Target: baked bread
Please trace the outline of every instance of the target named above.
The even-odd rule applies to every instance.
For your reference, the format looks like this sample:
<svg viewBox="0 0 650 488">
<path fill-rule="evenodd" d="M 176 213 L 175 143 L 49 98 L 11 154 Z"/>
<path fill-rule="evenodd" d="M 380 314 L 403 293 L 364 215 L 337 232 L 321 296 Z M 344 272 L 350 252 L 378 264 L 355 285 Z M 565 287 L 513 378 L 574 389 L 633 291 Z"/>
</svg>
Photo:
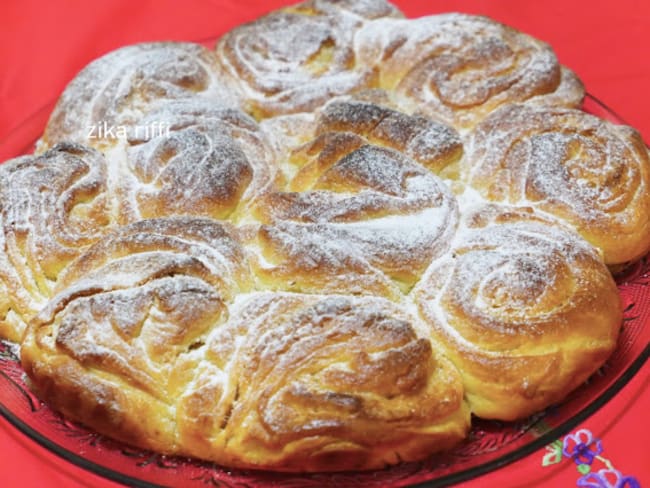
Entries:
<svg viewBox="0 0 650 488">
<path fill-rule="evenodd" d="M 380 73 L 379 87 L 396 92 L 405 106 L 428 117 L 450 123 L 461 128 L 470 128 L 500 105 L 552 95 L 551 103 L 566 106 L 579 106 L 584 95 L 582 85 L 568 68 L 561 68 L 550 46 L 514 29 L 484 17 L 459 14 L 446 14 L 414 19 L 382 19 L 365 25 L 355 40 L 355 46 L 360 64 L 374 66 Z"/>
<path fill-rule="evenodd" d="M 386 17 L 400 17 L 402 13 L 384 0 L 345 1 L 327 0 L 310 0 L 300 4 L 275 11 L 253 22 L 240 26 L 225 34 L 216 45 L 217 63 L 229 92 L 236 94 L 245 110 L 258 119 L 281 114 L 310 111 L 337 95 L 365 88 L 375 83 L 376 72 L 373 66 L 356 63 L 354 51 L 354 33 L 370 20 Z"/>
<path fill-rule="evenodd" d="M 459 161 L 463 153 L 463 146 L 460 136 L 452 127 L 421 116 L 409 115 L 388 106 L 390 99 L 376 101 L 371 98 L 370 100 L 336 100 L 324 107 L 320 112 L 316 122 L 315 134 L 320 135 L 329 132 L 351 132 L 363 137 L 371 143 L 400 151 L 413 159 L 434 173 L 439 174 L 448 166 Z"/>
<path fill-rule="evenodd" d="M 218 79 L 214 56 L 203 46 L 191 43 L 171 42 L 160 42 L 132 45 L 111 52 L 90 63 L 69 84 L 60 97 L 51 115 L 43 136 L 39 142 L 38 150 L 42 151 L 61 141 L 76 141 L 103 148 L 113 144 L 120 139 L 119 128 L 134 124 L 137 118 L 159 103 L 180 98 L 207 98 L 228 105 L 234 105 L 235 101 L 229 100 Z"/>
<path fill-rule="evenodd" d="M 0 165 L 0 292 L 2 292 L 0 314 L 0 337 L 19 342 L 26 324 L 51 296 L 58 275 L 72 261 L 98 240 L 108 229 L 127 222 L 131 213 L 128 209 L 129 203 L 124 194 L 109 181 L 110 163 L 97 150 L 74 143 L 61 143 L 39 156 L 25 156 Z"/>
<path fill-rule="evenodd" d="M 615 282 L 596 250 L 560 222 L 537 215 L 530 209 L 487 206 L 467 213 L 449 252 L 432 263 L 414 292 L 415 302 L 446 354 L 461 372 L 467 398 L 473 413 L 479 417 L 514 420 L 558 401 L 580 384 L 604 361 L 615 346 L 618 330 L 611 324 L 621 324 L 622 314 Z"/>
<path fill-rule="evenodd" d="M 289 160 L 299 167 L 286 191 L 271 192 L 261 199 L 256 209 L 256 217 L 262 224 L 251 244 L 260 249 L 252 263 L 259 279 L 275 288 L 314 293 L 321 291 L 384 295 L 396 299 L 411 287 L 434 257 L 444 252 L 455 229 L 458 211 L 455 198 L 439 178 L 400 152 L 372 145 L 356 134 L 329 132 L 295 150 Z"/>
<path fill-rule="evenodd" d="M 469 426 L 469 410 L 464 401 L 458 371 L 410 326 L 416 319 L 398 305 L 384 298 L 282 293 L 245 293 L 250 278 L 242 249 L 227 226 L 210 220 L 174 218 L 139 222 L 114 233 L 70 267 L 62 282 L 63 289 L 32 322 L 33 332 L 24 341 L 21 354 L 25 369 L 44 399 L 60 411 L 111 436 L 162 452 L 192 455 L 231 466 L 291 470 L 326 470 L 378 468 L 400 461 L 420 458 L 421 453 L 449 448 L 465 436 Z"/>
<path fill-rule="evenodd" d="M 313 0 L 271 13 L 224 35 L 213 51 L 188 43 L 152 43 L 123 48 L 90 64 L 66 88 L 49 121 L 35 156 L 20 157 L 0 167 L 0 336 L 21 343 L 21 359 L 34 391 L 54 408 L 104 434 L 161 453 L 195 456 L 227 466 L 285 471 L 332 471 L 379 468 L 451 448 L 467 437 L 472 415 L 501 420 L 519 419 L 561 401 L 602 365 L 616 346 L 622 306 L 609 268 L 641 257 L 650 249 L 649 151 L 633 129 L 608 123 L 578 110 L 585 89 L 574 73 L 560 65 L 549 45 L 484 17 L 451 14 L 408 20 L 384 0 L 347 1 Z M 125 132 L 98 139 L 88 136 L 87 126 L 122 125 Z"/>
<path fill-rule="evenodd" d="M 150 111 L 129 131 L 126 148 L 114 150 L 113 157 L 124 160 L 126 180 L 137 206 L 141 218 L 152 218 L 167 215 L 198 215 L 235 221 L 245 217 L 254 201 L 266 192 L 280 185 L 282 178 L 271 143 L 252 118 L 239 110 L 225 107 L 212 101 L 199 98 L 175 100 Z M 166 131 L 144 131 L 137 128 L 157 127 L 163 125 Z"/>
<path fill-rule="evenodd" d="M 635 260 L 647 253 L 650 243 L 650 161 L 647 148 L 637 131 L 625 126 L 618 126 L 578 110 L 541 106 L 509 105 L 495 112 L 476 128 L 468 145 L 470 150 L 464 164 L 464 178 L 488 200 L 533 206 L 570 222 L 580 234 L 602 251 L 606 264 L 615 265 Z"/>
</svg>

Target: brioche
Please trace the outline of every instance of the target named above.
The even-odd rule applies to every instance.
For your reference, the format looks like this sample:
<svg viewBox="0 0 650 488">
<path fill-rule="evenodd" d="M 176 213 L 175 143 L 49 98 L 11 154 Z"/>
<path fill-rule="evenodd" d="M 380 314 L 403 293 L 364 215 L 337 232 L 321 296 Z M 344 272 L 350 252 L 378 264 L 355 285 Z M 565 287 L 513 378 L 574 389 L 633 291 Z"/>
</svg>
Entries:
<svg viewBox="0 0 650 488">
<path fill-rule="evenodd" d="M 523 205 L 530 204 L 571 223 L 582 236 L 601 250 L 606 264 L 615 265 L 636 260 L 647 253 L 650 243 L 650 162 L 647 149 L 638 132 L 628 127 L 618 126 L 578 110 L 541 106 L 509 105 L 495 112 L 476 128 L 468 145 L 471 149 L 465 162 L 465 179 L 489 200 Z"/>
<path fill-rule="evenodd" d="M 416 304 L 448 356 L 460 371 L 472 412 L 480 417 L 514 420 L 560 400 L 564 395 L 584 381 L 606 358 L 615 346 L 618 330 L 611 325 L 622 321 L 620 300 L 615 283 L 597 251 L 561 223 L 535 215 L 531 210 L 488 207 L 466 215 L 449 253 L 432 263 L 414 294 Z"/>
<path fill-rule="evenodd" d="M 549 45 L 487 18 L 454 13 L 409 20 L 384 0 L 312 0 L 271 13 L 224 35 L 212 50 L 189 43 L 149 43 L 121 48 L 91 63 L 64 89 L 33 155 L 21 156 L 0 166 L 0 337 L 20 343 L 22 364 L 34 391 L 54 409 L 100 433 L 141 448 L 217 462 L 225 467 L 300 472 L 376 469 L 452 449 L 468 437 L 472 416 L 507 421 L 520 419 L 563 401 L 606 361 L 615 348 L 622 319 L 621 302 L 611 271 L 645 255 L 650 248 L 649 156 L 638 132 L 581 112 L 584 87 L 573 71 L 560 65 Z M 87 131 L 104 125 L 124 128 L 98 139 Z"/>
<path fill-rule="evenodd" d="M 470 128 L 500 105 L 551 95 L 554 103 L 564 106 L 579 106 L 584 94 L 581 85 L 569 70 L 560 66 L 550 46 L 516 30 L 487 18 L 461 14 L 445 14 L 415 19 L 382 19 L 364 26 L 355 40 L 355 46 L 360 64 L 377 67 L 380 87 L 395 92 L 405 106 L 435 120 L 440 120 L 464 128 Z"/>
<path fill-rule="evenodd" d="M 229 91 L 235 94 L 243 107 L 257 119 L 283 114 L 310 111 L 329 100 L 333 96 L 364 88 L 373 83 L 376 73 L 372 66 L 357 65 L 354 52 L 354 33 L 367 22 L 378 18 L 402 16 L 395 8 L 382 0 L 356 1 L 313 0 L 273 12 L 253 22 L 237 27 L 223 36 L 216 46 L 216 57 L 219 70 Z"/>
<path fill-rule="evenodd" d="M 203 99 L 184 99 L 170 102 L 149 112 L 139 120 L 135 130 L 129 132 L 127 148 L 118 156 L 125 160 L 131 188 L 142 218 L 153 218 L 158 216 L 191 214 L 235 220 L 246 215 L 254 200 L 270 188 L 280 183 L 281 175 L 277 168 L 276 157 L 270 142 L 254 120 L 239 110 L 225 107 Z M 164 132 L 145 134 L 137 128 L 155 126 L 156 121 L 166 127 Z"/>
<path fill-rule="evenodd" d="M 58 274 L 72 261 L 100 238 L 105 232 L 113 227 L 127 222 L 129 218 L 129 204 L 119 188 L 113 188 L 109 180 L 109 162 L 96 150 L 74 143 L 61 143 L 39 156 L 25 156 L 0 165 L 0 281 L 3 294 L 0 321 L 0 336 L 19 342 L 26 324 L 51 296 Z"/>
<path fill-rule="evenodd" d="M 454 197 L 440 179 L 399 152 L 371 145 L 355 134 L 345 133 L 325 133 L 306 145 L 296 149 L 290 160 L 300 167 L 285 192 L 272 192 L 259 201 L 256 216 L 262 224 L 256 236 L 260 259 L 252 260 L 257 275 L 263 281 L 281 281 L 280 287 L 297 291 L 337 290 L 355 294 L 376 293 L 396 298 L 401 294 L 397 288 L 408 290 L 434 256 L 444 251 L 457 219 L 457 209 Z"/>
<path fill-rule="evenodd" d="M 42 151 L 61 141 L 81 142 L 102 148 L 114 144 L 119 136 L 117 132 L 103 129 L 125 127 L 136 122 L 136 118 L 147 112 L 150 108 L 166 101 L 185 98 L 203 97 L 213 100 L 218 100 L 227 105 L 235 104 L 220 87 L 213 55 L 205 48 L 197 44 L 174 42 L 157 42 L 128 46 L 109 53 L 90 63 L 69 84 L 60 97 L 51 115 L 38 147 Z"/>
</svg>

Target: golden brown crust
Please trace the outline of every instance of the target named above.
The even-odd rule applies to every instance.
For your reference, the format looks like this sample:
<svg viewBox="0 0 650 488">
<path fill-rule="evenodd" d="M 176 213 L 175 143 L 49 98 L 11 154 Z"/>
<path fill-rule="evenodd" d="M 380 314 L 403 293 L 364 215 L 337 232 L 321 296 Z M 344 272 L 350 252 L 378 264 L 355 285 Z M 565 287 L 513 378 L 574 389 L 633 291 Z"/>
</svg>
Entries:
<svg viewBox="0 0 650 488">
<path fill-rule="evenodd" d="M 0 336 L 19 341 L 24 326 L 49 297 L 54 283 L 62 269 L 111 228 L 128 220 L 128 202 L 115 203 L 114 197 L 122 196 L 121 188 L 110 187 L 108 180 L 109 164 L 99 152 L 74 143 L 62 143 L 39 156 L 18 158 L 0 166 L 0 200 L 2 204 L 0 216 L 0 284 L 7 294 L 0 309 Z"/>
<path fill-rule="evenodd" d="M 70 266 L 60 281 L 58 292 L 48 304 L 31 322 L 21 349 L 23 365 L 39 395 L 56 408 L 106 434 L 135 444 L 165 452 L 177 452 L 173 411 L 175 400 L 181 393 L 190 372 L 183 369 L 185 355 L 201 345 L 208 333 L 228 319 L 227 301 L 250 286 L 249 268 L 242 248 L 230 228 L 210 220 L 183 217 L 143 221 L 121 228 L 93 247 Z"/>
<path fill-rule="evenodd" d="M 594 249 L 559 222 L 535 215 L 531 209 L 507 209 L 492 206 L 466 217 L 465 227 L 459 233 L 450 252 L 433 264 L 415 292 L 415 299 L 423 318 L 429 323 L 434 339 L 440 341 L 447 355 L 460 370 L 472 412 L 481 417 L 512 420 L 524 417 L 561 399 L 588 378 L 615 349 L 622 310 L 617 288 L 608 270 Z"/>
<path fill-rule="evenodd" d="M 376 66 L 380 73 L 379 86 L 403 96 L 405 105 L 429 117 L 447 122 L 459 127 L 471 127 L 502 104 L 526 100 L 532 97 L 555 92 L 561 81 L 561 71 L 553 50 L 542 42 L 488 18 L 461 14 L 445 14 L 410 20 L 383 19 L 369 24 L 362 29 L 354 43 L 361 63 Z"/>
<path fill-rule="evenodd" d="M 70 140 L 101 148 L 113 145 L 121 136 L 119 130 L 133 123 L 146 111 L 165 101 L 194 97 L 203 97 L 229 105 L 235 104 L 220 87 L 217 77 L 214 55 L 207 49 L 197 44 L 177 42 L 154 42 L 129 46 L 110 52 L 87 65 L 66 87 L 51 115 L 39 146 L 41 152 L 59 142 Z"/>
<path fill-rule="evenodd" d="M 102 152 L 67 141 L 36 157 L 18 158 L 0 170 L 0 337 L 18 338 L 29 321 L 22 345 L 22 363 L 38 395 L 63 414 L 109 436 L 165 454 L 191 455 L 232 467 L 294 471 L 332 471 L 379 468 L 451 448 L 467 435 L 471 414 L 503 420 L 517 419 L 561 400 L 603 363 L 614 347 L 622 316 L 616 286 L 596 246 L 611 264 L 638 257 L 650 248 L 649 153 L 636 132 L 566 108 L 579 106 L 585 90 L 575 73 L 560 65 L 548 45 L 484 17 L 452 14 L 407 21 L 385 0 L 311 0 L 275 12 L 226 34 L 213 52 L 189 43 L 148 43 L 121 49 L 92 63 L 71 82 L 58 102 L 38 149 L 42 152 L 61 139 L 84 141 Z M 123 126 L 126 131 L 93 139 L 83 131 L 94 125 Z M 576 227 L 596 248 L 569 228 Z"/>
<path fill-rule="evenodd" d="M 217 297 L 209 298 L 210 290 L 200 290 L 200 281 L 185 285 L 196 274 L 184 266 L 167 278 L 148 273 L 121 288 L 104 286 L 100 293 L 92 273 L 75 286 L 75 293 L 63 293 L 32 324 L 21 351 L 23 364 L 40 396 L 56 408 L 110 436 L 162 452 L 197 456 L 232 466 L 294 471 L 321 471 L 380 468 L 404 460 L 413 460 L 457 444 L 469 429 L 469 411 L 464 402 L 459 375 L 447 360 L 434 352 L 428 339 L 418 338 L 411 323 L 416 319 L 385 299 L 265 293 L 243 296 L 227 311 Z M 212 330 L 206 340 L 199 340 L 206 330 Z"/>
<path fill-rule="evenodd" d="M 319 112 L 316 130 L 317 135 L 333 132 L 351 132 L 366 138 L 370 143 L 395 149 L 407 155 L 435 173 L 440 173 L 447 166 L 458 161 L 463 153 L 463 146 L 459 135 L 453 128 L 420 116 L 412 116 L 373 102 L 352 99 L 331 102 Z"/>
<path fill-rule="evenodd" d="M 205 455 L 205 449 L 211 449 L 216 460 L 225 464 L 248 467 L 264 467 L 286 471 L 321 471 L 380 468 L 400 461 L 421 458 L 423 451 L 443 449 L 458 442 L 468 427 L 468 412 L 463 402 L 457 373 L 446 360 L 434 353 L 428 340 L 418 338 L 411 325 L 414 319 L 394 304 L 379 298 L 262 293 L 252 295 L 232 310 L 232 319 L 222 333 L 213 335 L 207 345 L 205 364 L 179 403 L 179 431 L 194 455 Z M 219 388 L 206 381 L 206 373 L 216 378 L 215 369 L 229 380 Z M 222 402 L 232 402 L 229 408 L 212 406 L 216 393 Z M 220 442 L 226 446 L 221 455 L 214 448 Z M 196 412 L 216 412 L 209 416 L 197 417 Z M 225 365 L 224 354 L 232 359 Z"/>
<path fill-rule="evenodd" d="M 397 289 L 408 290 L 433 258 L 444 251 L 455 228 L 457 213 L 455 200 L 442 181 L 424 168 L 397 151 L 367 144 L 363 138 L 347 132 L 328 132 L 293 152 L 292 161 L 299 169 L 288 185 L 288 191 L 268 193 L 259 203 L 256 216 L 262 224 L 254 242 L 260 250 L 253 261 L 256 274 L 266 286 L 278 289 L 316 293 L 325 291 L 383 295 L 395 298 L 401 295 Z"/>
<path fill-rule="evenodd" d="M 172 215 L 195 215 L 236 221 L 246 215 L 250 206 L 259 196 L 280 184 L 281 178 L 272 144 L 253 119 L 239 110 L 225 107 L 209 100 L 189 99 L 169 102 L 150 112 L 129 131 L 125 159 L 132 192 L 142 218 L 151 218 Z M 165 130 L 158 132 L 139 130 L 148 127 L 161 127 Z"/>
<path fill-rule="evenodd" d="M 650 162 L 648 151 L 639 134 L 629 127 L 616 125 L 580 111 L 570 109 L 524 105 L 511 105 L 498 110 L 476 128 L 469 145 L 470 150 L 465 162 L 465 178 L 489 200 L 531 205 L 562 218 L 572 224 L 580 234 L 603 252 L 606 264 L 619 264 L 640 258 L 650 250 Z"/>
<path fill-rule="evenodd" d="M 217 44 L 216 51 L 219 68 L 229 89 L 237 94 L 246 110 L 258 119 L 282 114 L 311 111 L 334 96 L 373 86 L 375 71 L 356 63 L 353 47 L 353 34 L 368 20 L 389 16 L 399 16 L 398 10 L 382 0 L 371 0 L 363 2 L 320 0 L 313 0 L 273 12 L 253 22 L 237 27 L 225 35 Z"/>
</svg>

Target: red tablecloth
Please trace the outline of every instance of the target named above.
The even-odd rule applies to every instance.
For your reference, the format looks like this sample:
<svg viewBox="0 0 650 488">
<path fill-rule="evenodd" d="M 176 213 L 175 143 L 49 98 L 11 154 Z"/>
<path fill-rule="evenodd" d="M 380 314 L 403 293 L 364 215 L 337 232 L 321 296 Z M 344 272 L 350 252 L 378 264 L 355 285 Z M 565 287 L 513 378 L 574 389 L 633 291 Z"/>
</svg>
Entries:
<svg viewBox="0 0 650 488">
<path fill-rule="evenodd" d="M 55 98 L 74 74 L 92 59 L 119 46 L 136 42 L 161 39 L 198 40 L 214 37 L 225 30 L 283 4 L 292 3 L 286 0 L 261 1 L 257 0 L 143 0 L 138 2 L 118 0 L 108 2 L 27 0 L 0 3 L 0 141 L 26 117 Z M 452 10 L 486 14 L 545 40 L 553 45 L 561 61 L 576 71 L 591 91 L 650 140 L 650 97 L 646 91 L 650 84 L 650 3 L 642 0 L 622 0 L 607 2 L 572 2 L 567 0 L 525 1 L 518 0 L 406 1 L 396 2 L 409 17 Z M 573 431 L 588 430 L 601 441 L 603 451 L 594 462 L 595 469 L 604 469 L 608 463 L 624 475 L 631 475 L 644 486 L 650 486 L 650 469 L 648 443 L 650 428 L 645 415 L 650 410 L 649 367 L 647 363 L 626 388 L 612 401 Z M 31 442 L 0 418 L 0 486 L 77 487 L 82 486 L 105 487 L 116 485 L 70 465 Z M 550 446 L 502 469 L 461 485 L 466 488 L 532 486 L 574 486 L 581 475 L 572 461 L 565 458 L 558 463 Z"/>
</svg>

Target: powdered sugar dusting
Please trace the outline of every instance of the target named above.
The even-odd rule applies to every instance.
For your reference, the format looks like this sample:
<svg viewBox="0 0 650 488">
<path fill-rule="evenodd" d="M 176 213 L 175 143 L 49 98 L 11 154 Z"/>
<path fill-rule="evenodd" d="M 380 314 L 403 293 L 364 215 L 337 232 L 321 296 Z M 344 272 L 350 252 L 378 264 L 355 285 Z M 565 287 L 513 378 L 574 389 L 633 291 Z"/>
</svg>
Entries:
<svg viewBox="0 0 650 488">
<path fill-rule="evenodd" d="M 517 335 L 521 341 L 529 341 L 531 336 L 543 334 L 548 326 L 562 326 L 556 315 L 579 306 L 569 289 L 578 292 L 590 283 L 589 274 L 595 271 L 611 282 L 609 275 L 596 250 L 561 221 L 540 215 L 529 208 L 511 208 L 492 205 L 483 205 L 466 214 L 452 242 L 450 251 L 433 263 L 415 292 L 416 300 L 438 322 L 447 324 L 444 329 L 466 345 L 470 345 L 480 337 L 481 345 L 498 351 L 503 337 L 509 337 L 506 347 L 516 349 L 511 338 Z M 468 320 L 453 318 L 458 312 L 450 307 L 460 307 Z"/>
<path fill-rule="evenodd" d="M 512 399 L 514 411 L 533 411 L 538 401 L 527 397 L 530 390 L 560 391 L 575 379 L 561 371 L 550 379 L 543 369 L 547 363 L 563 364 L 575 355 L 588 354 L 590 348 L 608 350 L 614 347 L 610 328 L 620 319 L 618 294 L 615 284 L 597 251 L 560 221 L 540 216 L 531 209 L 502 207 L 491 205 L 466 215 L 448 253 L 433 263 L 412 294 L 422 316 L 432 328 L 432 333 L 454 360 L 464 378 L 467 393 L 477 414 L 510 416 L 501 404 L 505 396 Z M 481 385 L 486 379 L 503 373 L 497 388 L 485 388 Z M 521 373 L 530 375 L 530 366 L 542 369 L 528 378 L 529 385 L 520 391 Z M 588 348 L 575 348 L 574 337 L 576 342 L 591 341 Z M 601 329 L 601 324 L 609 320 L 610 324 Z M 502 369 L 508 363 L 513 371 Z"/>
<path fill-rule="evenodd" d="M 12 307 L 26 322 L 50 295 L 53 283 L 62 269 L 120 221 L 119 209 L 112 208 L 110 196 L 112 189 L 107 181 L 108 163 L 99 152 L 77 144 L 63 143 L 39 156 L 20 158 L 3 164 L 0 168 L 0 200 L 2 204 L 0 238 L 2 252 L 0 260 L 4 263 L 0 272 L 0 277 L 14 297 Z"/>
<path fill-rule="evenodd" d="M 446 362 L 436 362 L 433 370 L 429 342 L 419 340 L 410 325 L 414 318 L 391 302 L 373 297 L 355 298 L 339 295 L 327 296 L 280 293 L 260 293 L 247 296 L 232 306 L 232 320 L 210 338 L 208 351 L 222 352 L 224 345 L 233 352 L 234 361 L 227 366 L 231 377 L 238 377 L 237 394 L 226 422 L 214 423 L 210 431 L 201 435 L 222 440 L 231 437 L 235 431 L 264 450 L 273 447 L 249 429 L 242 430 L 243 425 L 260 422 L 273 439 L 298 432 L 309 434 L 331 432 L 328 436 L 320 437 L 326 445 L 333 435 L 337 442 L 341 425 L 348 425 L 346 432 L 353 432 L 356 421 L 368 424 L 368 419 L 401 419 L 396 428 L 407 428 L 421 416 L 443 418 L 457 410 L 460 399 L 455 373 Z M 395 378 L 394 382 L 381 380 L 375 374 L 379 369 Z M 290 413 L 306 409 L 310 412 L 306 422 Z M 364 429 L 364 435 L 386 435 L 372 429 Z M 391 400 L 396 397 L 407 404 L 406 408 Z M 355 437 L 345 434 L 346 442 L 356 442 Z M 213 361 L 218 361 L 222 354 L 212 354 Z M 342 410 L 346 412 L 345 416 L 331 415 Z M 425 398 L 429 399 L 424 410 L 421 401 Z M 188 393 L 188 397 L 198 394 L 198 389 Z M 374 449 L 371 443 L 364 449 Z"/>
<path fill-rule="evenodd" d="M 628 249 L 630 254 L 623 258 L 612 246 L 620 247 L 619 243 L 607 244 L 610 235 L 630 234 L 631 230 L 647 227 L 650 216 L 650 197 L 647 189 L 650 182 L 647 153 L 638 135 L 582 112 L 569 109 L 513 105 L 496 112 L 477 128 L 470 142 L 470 150 L 464 165 L 468 181 L 488 199 L 522 205 L 532 205 L 567 220 L 592 242 L 603 249 L 608 262 L 619 262 L 634 258 L 639 251 L 632 246 Z"/>
<path fill-rule="evenodd" d="M 229 217 L 236 218 L 261 194 L 276 183 L 280 177 L 278 173 L 274 149 L 254 120 L 238 110 L 220 106 L 208 101 L 192 99 L 171 102 L 152 112 L 139 121 L 139 125 L 147 127 L 152 120 L 167 128 L 169 133 L 144 138 L 133 131 L 130 135 L 127 156 L 131 172 L 137 180 L 132 184 L 143 217 L 184 214 L 203 215 L 221 219 Z"/>
<path fill-rule="evenodd" d="M 245 254 L 229 228 L 207 219 L 170 218 L 138 222 L 109 235 L 107 239 L 96 245 L 69 267 L 60 282 L 59 291 L 37 317 L 38 328 L 53 327 L 57 345 L 86 366 L 98 366 L 110 373 L 120 375 L 133 385 L 164 401 L 169 401 L 167 384 L 177 359 L 193 344 L 227 317 L 226 301 L 231 301 L 238 292 L 247 290 L 250 280 Z"/>
<path fill-rule="evenodd" d="M 336 247 L 341 255 L 363 262 L 395 279 L 411 285 L 432 258 L 445 250 L 449 236 L 453 234 L 457 216 L 455 199 L 439 179 L 397 152 L 375 146 L 364 145 L 341 158 L 316 178 L 311 188 L 303 188 L 303 193 L 276 193 L 268 195 L 263 210 L 266 223 L 282 228 L 285 236 L 310 233 L 316 240 Z M 286 249 L 287 241 L 274 244 Z M 305 245 L 304 253 L 310 252 Z"/>
<path fill-rule="evenodd" d="M 116 141 L 102 138 L 97 140 L 88 137 L 91 129 L 104 123 L 112 127 L 131 124 L 151 107 L 169 100 L 192 97 L 204 97 L 232 107 L 236 102 L 221 89 L 222 83 L 218 81 L 213 54 L 198 44 L 175 42 L 158 42 L 128 46 L 109 53 L 89 64 L 67 86 L 51 116 L 40 147 L 49 147 L 64 140 L 72 140 L 92 145 L 112 144 Z"/>
<path fill-rule="evenodd" d="M 460 14 L 445 14 L 412 20 L 382 19 L 366 25 L 355 38 L 355 48 L 361 63 L 378 66 L 381 86 L 410 98 L 423 114 L 464 127 L 472 126 L 493 109 L 504 103 L 524 100 L 537 95 L 554 92 L 561 82 L 560 68 L 554 53 L 548 45 L 487 18 Z"/>
<path fill-rule="evenodd" d="M 453 128 L 423 117 L 413 116 L 375 103 L 352 99 L 332 102 L 320 111 L 316 133 L 323 134 L 332 131 L 348 131 L 363 136 L 374 144 L 384 145 L 402 151 L 434 172 L 439 172 L 449 164 L 455 162 L 462 152 L 462 144 L 459 136 Z"/>
<path fill-rule="evenodd" d="M 274 12 L 251 23 L 238 27 L 224 36 L 215 47 L 221 70 L 226 74 L 229 89 L 238 94 L 258 118 L 281 114 L 309 111 L 324 103 L 334 96 L 369 86 L 373 78 L 373 71 L 362 66 L 357 67 L 351 42 L 354 32 L 370 19 L 385 15 L 396 15 L 395 11 L 382 2 L 367 2 L 369 8 L 362 4 L 342 4 L 321 1 L 303 4 L 296 8 L 289 8 Z"/>
<path fill-rule="evenodd" d="M 23 348 L 26 369 L 60 400 L 74 387 L 77 419 L 93 425 L 92 412 L 110 407 L 112 413 L 97 428 L 155 450 L 195 456 L 229 466 L 307 470 L 373 468 L 420 458 L 435 448 L 445 449 L 468 433 L 469 413 L 510 420 L 551 405 L 583 381 L 613 348 L 621 318 L 616 287 L 598 249 L 615 261 L 593 235 L 601 231 L 614 235 L 616 247 L 640 256 L 650 246 L 650 160 L 637 133 L 562 107 L 576 104 L 583 87 L 572 72 L 559 66 L 550 46 L 484 17 L 451 14 L 406 21 L 385 0 L 311 0 L 275 12 L 226 34 L 212 52 L 188 43 L 150 43 L 120 49 L 90 64 L 66 89 L 39 144 L 40 156 L 17 159 L 0 169 L 0 295 L 0 335 L 11 329 L 17 337 L 30 320 Z M 81 128 L 101 122 L 126 126 L 124 135 L 89 142 Z M 61 139 L 84 140 L 104 153 L 70 142 L 46 149 Z M 571 229 L 570 224 L 599 248 L 595 248 Z"/>
</svg>

